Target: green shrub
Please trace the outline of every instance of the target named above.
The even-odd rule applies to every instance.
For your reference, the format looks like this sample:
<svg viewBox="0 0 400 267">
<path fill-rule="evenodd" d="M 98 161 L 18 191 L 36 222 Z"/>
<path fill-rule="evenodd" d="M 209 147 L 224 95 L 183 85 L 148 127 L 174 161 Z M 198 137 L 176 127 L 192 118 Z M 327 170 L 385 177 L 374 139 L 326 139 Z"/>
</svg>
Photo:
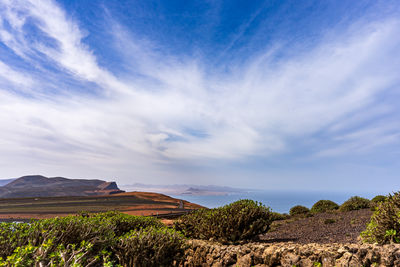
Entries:
<svg viewBox="0 0 400 267">
<path fill-rule="evenodd" d="M 69 216 L 65 217 L 40 220 L 33 222 L 30 226 L 29 240 L 33 245 L 37 245 L 48 239 L 52 239 L 56 244 L 79 244 L 83 241 L 99 243 L 108 243 L 115 237 L 121 236 L 131 231 L 151 226 L 156 227 L 162 227 L 164 226 L 160 221 L 155 218 L 128 215 L 118 212 L 109 212 L 105 213 L 93 214 L 89 216 Z"/>
<path fill-rule="evenodd" d="M 8 236 L 12 237 L 16 236 L 15 241 L 8 244 L 4 244 L 6 252 L 2 253 L 4 260 L 8 256 L 12 256 L 17 260 L 21 260 L 25 257 L 34 259 L 37 258 L 46 264 L 50 260 L 49 255 L 54 255 L 59 250 L 60 246 L 64 246 L 68 248 L 78 246 L 85 242 L 90 245 L 90 250 L 85 252 L 85 258 L 91 258 L 96 256 L 104 248 L 110 247 L 113 243 L 115 238 L 115 226 L 108 221 L 102 220 L 101 216 L 88 217 L 78 216 L 69 216 L 61 218 L 57 218 L 34 221 L 29 224 L 18 224 L 16 230 L 14 226 L 10 227 L 4 226 L 1 236 Z M 32 255 L 26 253 L 27 249 Z"/>
<path fill-rule="evenodd" d="M 400 192 L 397 192 L 392 195 L 389 195 L 384 202 L 380 202 L 377 208 L 373 214 L 370 222 L 367 226 L 366 230 L 360 234 L 364 242 L 372 243 L 376 243 L 383 244 L 393 242 L 400 243 Z"/>
<path fill-rule="evenodd" d="M 73 266 L 77 267 L 90 266 L 121 266 L 109 260 L 111 253 L 104 250 L 96 254 L 91 253 L 93 248 L 92 244 L 84 241 L 78 246 L 70 244 L 66 246 L 63 244 L 58 245 L 56 249 L 52 250 L 54 244 L 52 240 L 48 240 L 39 246 L 34 246 L 30 244 L 16 248 L 14 252 L 4 260 L 0 258 L 0 266 Z"/>
<path fill-rule="evenodd" d="M 94 264 L 99 264 L 111 260 L 112 256 L 106 253 L 116 244 L 118 238 L 133 230 L 138 230 L 151 227 L 156 228 L 166 228 L 163 224 L 155 218 L 126 215 L 119 212 L 108 212 L 81 216 L 71 216 L 33 221 L 29 224 L 4 223 L 0 224 L 0 256 L 7 262 L 2 265 L 7 265 L 15 266 L 14 262 L 31 262 L 46 265 L 51 262 L 57 266 L 61 265 L 65 265 L 64 262 L 74 262 L 75 266 L 86 266 L 91 262 Z"/>
<path fill-rule="evenodd" d="M 378 195 L 371 199 L 371 202 L 376 203 L 387 201 L 386 200 L 387 197 L 383 195 Z"/>
<path fill-rule="evenodd" d="M 0 223 L 0 257 L 5 258 L 13 253 L 16 248 L 27 245 L 28 243 L 28 239 L 30 232 L 30 228 L 29 224 L 23 223 Z"/>
<path fill-rule="evenodd" d="M 290 216 L 289 215 L 285 213 L 271 212 L 271 221 L 285 220 L 286 219 L 290 218 Z"/>
<path fill-rule="evenodd" d="M 120 238 L 113 250 L 120 264 L 124 266 L 172 266 L 174 260 L 179 261 L 184 252 L 185 240 L 182 234 L 172 229 L 148 227 L 148 228 L 133 231 Z"/>
<path fill-rule="evenodd" d="M 386 201 L 387 197 L 382 195 L 379 195 L 375 196 L 375 197 L 371 199 L 370 203 L 370 207 L 372 211 L 375 211 L 381 202 L 382 202 Z"/>
<path fill-rule="evenodd" d="M 90 217 L 104 222 L 105 223 L 113 226 L 113 230 L 116 237 L 121 236 L 133 230 L 138 230 L 144 228 L 150 227 L 161 228 L 165 225 L 158 219 L 154 217 L 135 216 L 129 215 L 119 212 L 114 211 L 110 211 L 105 213 L 100 213 L 92 215 Z"/>
<path fill-rule="evenodd" d="M 17 247 L 13 253 L 4 260 L 1 257 L 0 261 L 0 266 L 34 266 L 37 261 L 35 258 L 34 254 L 38 248 L 31 245 L 24 245 L 26 246 Z"/>
<path fill-rule="evenodd" d="M 79 245 L 83 240 L 91 243 L 95 242 L 97 244 L 101 245 L 104 243 L 109 243 L 114 237 L 114 225 L 102 220 L 101 217 L 66 216 L 68 217 L 46 219 L 37 221 L 31 225 L 31 233 L 28 241 L 34 245 L 39 245 L 45 241 L 51 239 L 53 240 L 55 244 L 75 244 Z"/>
<path fill-rule="evenodd" d="M 339 205 L 332 201 L 328 200 L 319 200 L 313 205 L 310 211 L 313 213 L 318 213 L 330 211 L 335 210 L 339 208 Z"/>
<path fill-rule="evenodd" d="M 302 216 L 306 215 L 310 213 L 310 210 L 306 207 L 301 205 L 297 205 L 297 206 L 292 207 L 290 210 L 289 214 L 292 216 Z"/>
<path fill-rule="evenodd" d="M 341 211 L 345 211 L 358 210 L 368 208 L 370 207 L 370 200 L 358 196 L 354 196 L 350 198 L 341 205 L 339 209 Z"/>
<path fill-rule="evenodd" d="M 260 203 L 250 200 L 239 200 L 223 207 L 212 209 L 202 209 L 181 217 L 181 219 L 175 223 L 175 229 L 179 230 L 187 237 L 203 239 L 212 239 L 223 243 L 236 242 L 242 240 L 247 240 L 256 236 L 261 233 L 266 232 L 269 228 L 272 221 L 272 215 L 269 208 L 266 207 Z"/>
</svg>

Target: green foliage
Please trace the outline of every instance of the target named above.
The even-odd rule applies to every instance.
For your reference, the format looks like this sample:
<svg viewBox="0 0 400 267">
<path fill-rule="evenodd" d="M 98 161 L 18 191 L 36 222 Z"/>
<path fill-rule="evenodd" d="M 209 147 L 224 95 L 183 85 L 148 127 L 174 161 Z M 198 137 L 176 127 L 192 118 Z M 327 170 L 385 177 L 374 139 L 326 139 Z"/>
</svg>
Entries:
<svg viewBox="0 0 400 267">
<path fill-rule="evenodd" d="M 268 230 L 272 221 L 272 215 L 269 208 L 266 207 L 260 203 L 250 200 L 239 200 L 223 207 L 212 209 L 202 209 L 181 217 L 180 221 L 175 223 L 175 229 L 179 230 L 187 237 L 202 239 L 212 239 L 224 243 L 236 242 L 242 240 L 248 240 Z"/>
<path fill-rule="evenodd" d="M 105 223 L 113 225 L 113 230 L 116 236 L 121 236 L 133 230 L 138 230 L 144 228 L 150 227 L 161 228 L 165 225 L 159 220 L 153 217 L 134 216 L 128 215 L 120 212 L 112 211 L 108 212 L 95 214 L 89 217 L 99 220 L 103 221 Z"/>
<path fill-rule="evenodd" d="M 91 266 L 120 266 L 114 264 L 114 262 L 109 260 L 110 253 L 106 251 L 102 251 L 98 253 L 100 255 L 93 255 L 92 250 L 94 246 L 90 243 L 84 241 L 78 246 L 70 244 L 65 247 L 62 243 L 53 250 L 51 248 L 55 246 L 52 240 L 49 240 L 39 246 L 28 245 L 16 248 L 13 254 L 9 256 L 4 260 L 0 258 L 0 266 L 72 266 L 76 267 Z"/>
<path fill-rule="evenodd" d="M 375 211 L 380 203 L 386 201 L 387 197 L 382 195 L 379 195 L 375 196 L 375 197 L 371 199 L 370 203 L 370 207 L 372 211 Z"/>
<path fill-rule="evenodd" d="M 379 195 L 375 196 L 375 197 L 371 199 L 371 202 L 377 203 L 386 201 L 387 197 L 383 195 Z"/>
<path fill-rule="evenodd" d="M 30 232 L 31 228 L 30 228 L 29 224 L 23 223 L 0 223 L 0 257 L 5 258 L 13 253 L 16 248 L 27 245 L 28 243 L 28 239 Z"/>
<path fill-rule="evenodd" d="M 27 246 L 18 247 L 16 248 L 14 253 L 12 255 L 8 256 L 6 260 L 0 259 L 0 266 L 33 266 L 35 262 L 35 259 L 33 258 L 33 254 L 37 248 L 31 245 L 25 245 Z"/>
<path fill-rule="evenodd" d="M 183 255 L 185 246 L 185 240 L 182 234 L 171 229 L 165 228 L 158 228 L 151 227 L 140 230 L 133 231 L 120 238 L 119 239 L 114 249 L 115 254 L 119 261 L 123 266 L 172 266 L 174 260 L 178 260 Z"/>
<path fill-rule="evenodd" d="M 367 226 L 366 230 L 360 234 L 364 242 L 384 244 L 392 242 L 398 243 L 400 236 L 400 192 L 397 192 L 392 195 L 389 195 L 384 202 L 380 202 L 377 208 L 373 214 L 370 222 Z"/>
<path fill-rule="evenodd" d="M 350 198 L 341 205 L 339 209 L 341 211 L 345 211 L 358 210 L 368 208 L 370 207 L 370 202 L 368 199 L 357 196 L 354 196 Z"/>
<path fill-rule="evenodd" d="M 385 235 L 385 237 L 390 239 L 390 243 L 400 243 L 400 238 L 397 237 L 397 231 L 393 229 L 389 229 L 391 230 L 386 230 Z"/>
<path fill-rule="evenodd" d="M 289 215 L 285 213 L 271 212 L 271 221 L 285 220 L 286 219 L 290 218 L 290 216 Z"/>
<path fill-rule="evenodd" d="M 318 213 L 330 211 L 335 210 L 339 208 L 339 205 L 332 201 L 328 200 L 319 200 L 313 205 L 310 211 L 313 213 Z"/>
<path fill-rule="evenodd" d="M 50 239 L 54 241 L 55 244 L 79 244 L 83 241 L 89 242 L 96 246 L 100 246 L 107 245 L 114 236 L 114 225 L 106 223 L 99 217 L 66 216 L 68 217 L 39 220 L 31 224 L 31 232 L 29 238 L 29 242 L 36 246 Z"/>
<path fill-rule="evenodd" d="M 306 215 L 310 213 L 310 210 L 306 207 L 301 205 L 297 205 L 293 207 L 290 210 L 289 214 L 292 216 L 302 216 Z"/>
<path fill-rule="evenodd" d="M 98 214 L 74 216 L 33 221 L 29 224 L 5 223 L 0 224 L 0 253 L 1 257 L 0 266 L 93 266 L 118 266 L 118 260 L 115 254 L 122 255 L 119 249 L 122 237 L 129 233 L 151 230 L 146 235 L 151 235 L 160 230 L 159 235 L 167 231 L 165 226 L 158 220 L 154 218 L 127 215 L 117 212 L 107 212 Z M 156 243 L 148 242 L 149 247 L 160 246 L 152 252 L 160 254 L 172 252 L 171 247 L 163 247 Z M 171 238 L 172 234 L 169 232 L 165 235 Z M 145 262 L 146 258 L 137 261 Z M 139 250 L 143 249 L 144 245 L 142 244 Z M 154 257 L 155 259 L 159 259 L 158 255 Z M 136 256 L 130 254 L 131 258 Z"/>
</svg>

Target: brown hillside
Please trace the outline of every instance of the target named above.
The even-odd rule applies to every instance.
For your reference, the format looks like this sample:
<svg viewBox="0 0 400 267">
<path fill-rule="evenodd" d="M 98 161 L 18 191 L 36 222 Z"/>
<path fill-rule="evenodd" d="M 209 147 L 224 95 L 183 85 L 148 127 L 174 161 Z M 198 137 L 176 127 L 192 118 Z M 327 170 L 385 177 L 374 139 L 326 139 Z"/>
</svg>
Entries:
<svg viewBox="0 0 400 267">
<path fill-rule="evenodd" d="M 107 182 L 102 180 L 92 179 L 93 180 L 85 179 L 70 179 L 62 177 L 57 177 L 49 178 L 39 175 L 32 175 L 30 176 L 23 176 L 5 185 L 0 187 L 0 198 L 10 198 L 33 197 L 45 197 L 68 196 L 80 196 L 103 195 L 124 192 L 120 190 L 115 182 Z"/>
<path fill-rule="evenodd" d="M 120 193 L 113 195 L 116 196 L 134 196 L 141 199 L 145 199 L 153 201 L 165 202 L 170 203 L 174 205 L 174 208 L 177 204 L 179 206 L 181 200 L 162 194 L 150 192 L 123 192 L 125 193 Z M 184 205 L 184 208 L 191 209 L 196 209 L 203 208 L 203 206 L 183 200 L 182 201 Z"/>
<path fill-rule="evenodd" d="M 136 192 L 126 193 L 98 196 L 38 197 L 22 198 L 0 199 L 0 220 L 13 220 L 37 218 L 49 218 L 59 216 L 65 216 L 82 212 L 102 212 L 116 210 L 133 215 L 143 215 L 180 214 L 195 209 L 201 208 L 202 206 L 182 200 L 184 204 L 182 209 L 181 204 L 181 200 L 155 193 Z"/>
</svg>

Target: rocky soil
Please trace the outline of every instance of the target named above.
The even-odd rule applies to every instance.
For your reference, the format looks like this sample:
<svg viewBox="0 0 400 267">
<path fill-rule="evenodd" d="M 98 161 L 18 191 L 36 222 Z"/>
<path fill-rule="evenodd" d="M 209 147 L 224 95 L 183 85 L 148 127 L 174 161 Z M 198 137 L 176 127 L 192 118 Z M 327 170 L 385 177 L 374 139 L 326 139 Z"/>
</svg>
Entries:
<svg viewBox="0 0 400 267">
<path fill-rule="evenodd" d="M 272 225 L 271 230 L 267 233 L 260 236 L 260 241 L 268 243 L 292 241 L 292 242 L 305 244 L 310 243 L 357 243 L 361 232 L 365 230 L 367 224 L 370 220 L 372 213 L 371 209 L 360 210 L 345 212 L 336 212 L 316 214 L 311 217 L 305 218 L 293 218 L 281 221 L 275 221 Z"/>
<path fill-rule="evenodd" d="M 209 241 L 193 240 L 188 241 L 189 246 L 185 254 L 184 260 L 180 265 L 189 267 L 196 266 L 233 266 L 242 267 L 259 266 L 322 267 L 395 266 L 400 266 L 400 244 L 380 246 L 375 244 L 361 244 L 359 237 L 360 233 L 365 230 L 373 211 L 368 209 L 346 212 L 335 212 L 316 214 L 311 217 L 300 217 L 274 222 L 271 231 L 262 235 L 253 242 L 240 245 L 223 245 Z"/>
</svg>

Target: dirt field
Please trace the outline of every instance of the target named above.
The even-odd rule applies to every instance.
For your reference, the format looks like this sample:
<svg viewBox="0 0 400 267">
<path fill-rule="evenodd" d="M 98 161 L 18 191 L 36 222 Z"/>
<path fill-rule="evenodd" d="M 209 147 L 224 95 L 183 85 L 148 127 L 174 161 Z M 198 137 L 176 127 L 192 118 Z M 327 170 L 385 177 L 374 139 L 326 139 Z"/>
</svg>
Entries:
<svg viewBox="0 0 400 267">
<path fill-rule="evenodd" d="M 13 220 L 37 218 L 35 219 L 48 218 L 59 216 L 65 216 L 82 212 L 101 212 L 113 210 L 117 210 L 132 215 L 147 215 L 168 214 L 188 211 L 202 207 L 199 205 L 173 198 L 162 194 L 143 192 L 131 192 L 105 196 L 75 197 L 57 197 L 35 198 L 0 199 L 0 220 Z"/>
<path fill-rule="evenodd" d="M 286 220 L 273 222 L 271 230 L 267 233 L 260 236 L 261 241 L 270 243 L 277 242 L 285 242 L 290 241 L 298 243 L 357 243 L 360 233 L 365 230 L 367 224 L 370 220 L 373 211 L 367 209 L 345 212 L 321 213 L 308 218 L 293 218 Z"/>
</svg>

